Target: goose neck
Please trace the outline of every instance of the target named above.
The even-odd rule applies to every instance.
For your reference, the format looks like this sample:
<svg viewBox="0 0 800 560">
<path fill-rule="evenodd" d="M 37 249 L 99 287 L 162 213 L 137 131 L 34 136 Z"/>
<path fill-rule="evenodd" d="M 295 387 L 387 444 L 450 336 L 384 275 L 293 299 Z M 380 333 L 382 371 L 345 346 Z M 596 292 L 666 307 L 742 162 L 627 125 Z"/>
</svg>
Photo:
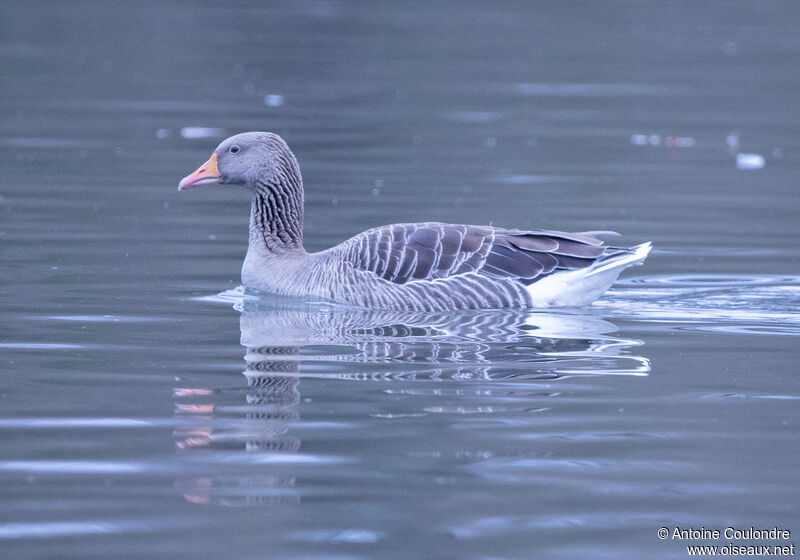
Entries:
<svg viewBox="0 0 800 560">
<path fill-rule="evenodd" d="M 269 252 L 279 254 L 297 252 L 303 252 L 303 199 L 302 184 L 299 178 L 283 176 L 270 183 L 260 183 L 254 186 L 251 206 L 250 229 L 250 239 L 263 244 Z"/>
</svg>

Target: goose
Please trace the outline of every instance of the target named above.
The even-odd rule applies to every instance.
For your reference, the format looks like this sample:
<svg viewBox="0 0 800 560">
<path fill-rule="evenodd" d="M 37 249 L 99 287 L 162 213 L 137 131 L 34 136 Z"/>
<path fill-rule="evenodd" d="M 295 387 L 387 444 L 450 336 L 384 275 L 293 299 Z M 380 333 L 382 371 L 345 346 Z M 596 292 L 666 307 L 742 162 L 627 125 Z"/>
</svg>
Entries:
<svg viewBox="0 0 800 560">
<path fill-rule="evenodd" d="M 328 249 L 311 254 L 303 248 L 304 191 L 298 161 L 281 136 L 267 132 L 245 132 L 223 140 L 205 163 L 178 183 L 179 191 L 210 184 L 245 186 L 251 193 L 249 244 L 240 275 L 244 287 L 275 294 L 327 300 L 367 308 L 426 312 L 466 309 L 567 307 L 585 306 L 598 298 L 610 287 L 624 268 L 643 262 L 652 248 L 650 242 L 626 248 L 607 246 L 597 237 L 614 232 L 566 232 L 546 230 L 524 230 L 482 225 L 466 225 L 434 222 L 393 224 L 372 228 Z"/>
</svg>

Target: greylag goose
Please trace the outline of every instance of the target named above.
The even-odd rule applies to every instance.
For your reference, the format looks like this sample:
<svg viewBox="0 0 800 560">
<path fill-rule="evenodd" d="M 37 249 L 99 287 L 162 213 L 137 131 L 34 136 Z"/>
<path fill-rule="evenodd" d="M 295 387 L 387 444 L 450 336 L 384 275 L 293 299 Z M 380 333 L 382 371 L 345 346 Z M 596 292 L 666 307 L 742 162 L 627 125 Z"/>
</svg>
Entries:
<svg viewBox="0 0 800 560">
<path fill-rule="evenodd" d="M 565 233 L 560 231 L 507 229 L 493 226 L 458 225 L 433 222 L 386 225 L 367 230 L 327 250 L 309 254 L 303 247 L 304 192 L 301 174 L 295 156 L 280 136 L 265 132 L 247 132 L 225 139 L 202 166 L 179 182 L 179 191 L 211 183 L 245 186 L 252 194 L 248 248 L 241 275 L 244 286 L 283 295 L 319 298 L 357 306 L 401 310 L 444 311 L 458 309 L 520 307 L 581 306 L 591 303 L 610 287 L 624 267 L 641 263 L 651 250 L 650 242 L 628 248 L 609 247 L 596 237 L 600 232 Z"/>
</svg>

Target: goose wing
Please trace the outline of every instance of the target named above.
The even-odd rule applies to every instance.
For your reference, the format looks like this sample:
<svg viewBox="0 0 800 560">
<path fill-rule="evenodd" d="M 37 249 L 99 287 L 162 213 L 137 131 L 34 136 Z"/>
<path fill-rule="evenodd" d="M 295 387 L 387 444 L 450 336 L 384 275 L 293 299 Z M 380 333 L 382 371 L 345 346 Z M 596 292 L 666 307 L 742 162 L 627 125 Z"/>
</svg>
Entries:
<svg viewBox="0 0 800 560">
<path fill-rule="evenodd" d="M 590 233 L 571 233 L 543 230 L 526 231 L 493 227 L 436 223 L 410 223 L 384 226 L 368 230 L 352 238 L 341 245 L 343 260 L 354 268 L 371 273 L 383 279 L 396 284 L 445 278 L 470 273 L 476 273 L 492 277 L 516 279 L 528 284 L 556 271 L 577 269 L 589 266 L 604 253 L 605 245 Z"/>
</svg>

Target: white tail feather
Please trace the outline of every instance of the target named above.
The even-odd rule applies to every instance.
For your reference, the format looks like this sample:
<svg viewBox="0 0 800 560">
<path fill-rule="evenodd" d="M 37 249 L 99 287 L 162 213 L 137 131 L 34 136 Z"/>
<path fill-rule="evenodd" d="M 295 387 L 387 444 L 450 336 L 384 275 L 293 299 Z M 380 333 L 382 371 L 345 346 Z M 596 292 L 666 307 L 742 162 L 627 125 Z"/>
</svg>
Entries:
<svg viewBox="0 0 800 560">
<path fill-rule="evenodd" d="M 570 306 L 585 306 L 600 297 L 615 281 L 623 269 L 629 266 L 641 264 L 648 255 L 652 247 L 650 241 L 633 247 L 628 252 L 622 252 L 599 261 L 587 268 L 569 271 L 556 272 L 534 283 L 527 287 L 533 305 L 537 307 Z"/>
</svg>

